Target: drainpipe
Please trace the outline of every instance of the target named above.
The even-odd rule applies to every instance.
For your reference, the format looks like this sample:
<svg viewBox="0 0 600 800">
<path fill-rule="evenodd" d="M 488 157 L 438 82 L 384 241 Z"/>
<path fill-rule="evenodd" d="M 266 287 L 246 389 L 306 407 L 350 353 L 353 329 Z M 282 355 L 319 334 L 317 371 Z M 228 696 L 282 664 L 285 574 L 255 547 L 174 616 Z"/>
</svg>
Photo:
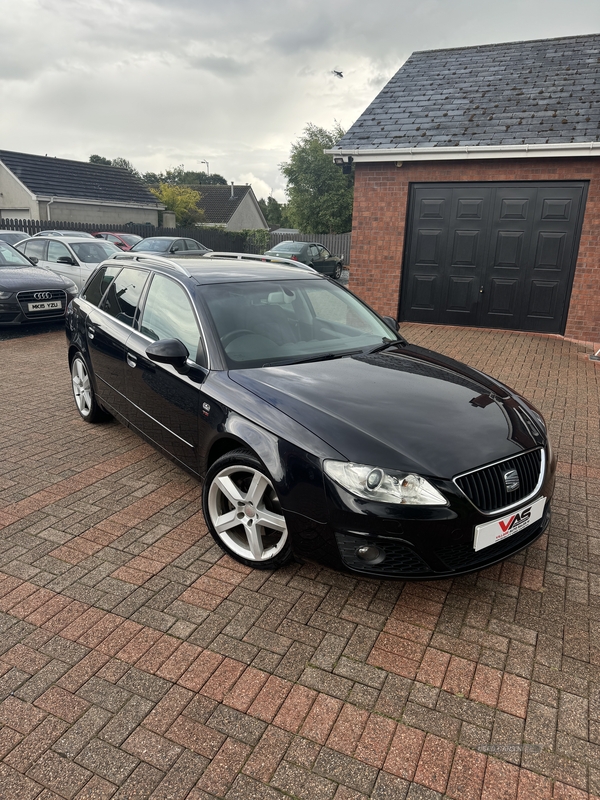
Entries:
<svg viewBox="0 0 600 800">
<path fill-rule="evenodd" d="M 48 223 L 51 220 L 50 207 L 52 203 L 56 200 L 56 196 L 52 196 L 47 204 L 47 219 Z"/>
</svg>

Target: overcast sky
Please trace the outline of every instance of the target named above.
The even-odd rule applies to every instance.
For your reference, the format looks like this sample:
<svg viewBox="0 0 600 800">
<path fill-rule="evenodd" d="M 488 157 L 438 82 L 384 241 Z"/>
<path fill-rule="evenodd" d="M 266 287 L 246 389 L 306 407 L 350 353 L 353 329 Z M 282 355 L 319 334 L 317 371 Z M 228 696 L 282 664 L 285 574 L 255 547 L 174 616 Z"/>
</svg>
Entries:
<svg viewBox="0 0 600 800">
<path fill-rule="evenodd" d="M 207 168 L 237 183 L 251 183 L 258 197 L 272 196 L 285 201 L 285 182 L 278 167 L 309 122 L 328 128 L 336 121 L 348 128 L 413 51 L 600 32 L 600 3 L 596 0 L 476 0 L 202 0 L 0 0 L 0 149 L 87 160 L 91 153 L 128 158 L 140 171 L 161 171 L 181 164 L 193 171 Z M 332 69 L 343 71 L 343 80 L 332 75 Z"/>
</svg>

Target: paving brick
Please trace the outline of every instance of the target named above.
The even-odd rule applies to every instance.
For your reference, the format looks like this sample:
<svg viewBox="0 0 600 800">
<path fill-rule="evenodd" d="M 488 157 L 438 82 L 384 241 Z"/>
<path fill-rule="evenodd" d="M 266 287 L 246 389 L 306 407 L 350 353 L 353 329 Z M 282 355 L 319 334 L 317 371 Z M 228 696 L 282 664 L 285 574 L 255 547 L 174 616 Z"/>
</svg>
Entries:
<svg viewBox="0 0 600 800">
<path fill-rule="evenodd" d="M 138 763 L 138 759 L 107 743 L 98 739 L 93 739 L 81 752 L 76 758 L 75 762 L 116 785 L 121 785 L 132 772 Z"/>
<path fill-rule="evenodd" d="M 370 716 L 369 712 L 363 709 L 359 709 L 346 703 L 341 709 L 329 736 L 327 740 L 327 746 L 332 749 L 349 755 L 353 755 L 359 740 Z"/>
<path fill-rule="evenodd" d="M 444 739 L 428 734 L 425 739 L 414 779 L 416 783 L 441 793 L 445 793 L 446 788 L 454 755 L 454 748 L 453 744 Z"/>
<path fill-rule="evenodd" d="M 251 751 L 250 747 L 235 739 L 227 739 L 206 770 L 198 783 L 198 788 L 206 791 L 217 796 L 224 796 L 230 787 Z"/>
<path fill-rule="evenodd" d="M 376 768 L 368 766 L 345 755 L 324 747 L 314 765 L 314 772 L 333 781 L 337 782 L 368 795 L 374 787 L 378 772 Z"/>
<path fill-rule="evenodd" d="M 291 732 L 298 732 L 317 696 L 317 692 L 299 685 L 294 685 L 290 691 L 276 715 L 273 721 L 275 725 Z"/>
<path fill-rule="evenodd" d="M 248 710 L 249 714 L 267 722 L 272 722 L 292 688 L 292 683 L 271 675 L 251 705 Z"/>
<path fill-rule="evenodd" d="M 64 732 L 68 726 L 64 721 L 51 717 L 47 717 L 8 754 L 4 760 L 6 764 L 22 772 L 27 772 Z"/>
<path fill-rule="evenodd" d="M 489 758 L 487 763 L 482 794 L 481 796 L 482 800 L 513 800 L 517 797 L 519 777 L 519 772 L 518 767 Z"/>
<path fill-rule="evenodd" d="M 456 749 L 446 791 L 446 795 L 453 800 L 479 800 L 482 790 L 487 760 L 485 755 L 459 746 Z"/>
<path fill-rule="evenodd" d="M 25 734 L 30 733 L 45 718 L 46 714 L 44 710 L 36 708 L 28 704 L 13 696 L 8 696 L 0 705 L 0 723 L 9 726 L 15 730 Z"/>
<path fill-rule="evenodd" d="M 41 756 L 27 774 L 38 783 L 70 800 L 87 782 L 92 775 L 89 771 L 55 753 L 48 751 Z"/>
<path fill-rule="evenodd" d="M 268 726 L 243 768 L 244 774 L 263 782 L 269 782 L 288 748 L 293 735 L 276 727 Z"/>
<path fill-rule="evenodd" d="M 59 687 L 54 686 L 39 697 L 35 702 L 36 706 L 70 723 L 74 722 L 88 709 L 90 704 L 81 698 Z"/>
<path fill-rule="evenodd" d="M 255 745 L 259 740 L 267 726 L 264 722 L 237 711 L 235 709 L 220 705 L 213 712 L 207 722 L 214 729 L 250 745 Z"/>
<path fill-rule="evenodd" d="M 190 749 L 206 758 L 210 759 L 215 756 L 226 737 L 214 730 L 188 717 L 180 715 L 173 723 L 166 732 L 165 736 L 172 741 Z"/>
<path fill-rule="evenodd" d="M 422 731 L 401 724 L 398 725 L 383 767 L 385 771 L 404 779 L 412 781 L 420 758 L 426 736 Z"/>
</svg>

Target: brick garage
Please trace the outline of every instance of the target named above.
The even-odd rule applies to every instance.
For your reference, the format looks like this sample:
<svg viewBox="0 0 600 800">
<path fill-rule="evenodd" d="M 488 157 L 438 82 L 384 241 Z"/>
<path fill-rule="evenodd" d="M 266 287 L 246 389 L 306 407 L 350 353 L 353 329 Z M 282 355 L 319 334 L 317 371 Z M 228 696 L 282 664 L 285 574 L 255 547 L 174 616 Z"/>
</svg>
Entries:
<svg viewBox="0 0 600 800">
<path fill-rule="evenodd" d="M 600 155 L 600 35 L 414 53 L 331 152 L 338 164 L 353 162 L 356 176 L 351 260 L 351 288 L 382 313 L 422 322 L 406 313 L 408 277 L 413 278 L 414 258 L 410 257 L 411 213 L 415 185 L 470 187 L 555 187 L 559 197 L 564 182 L 579 182 L 582 195 L 577 224 L 571 226 L 561 276 L 553 289 L 563 310 L 549 326 L 531 313 L 525 325 L 503 321 L 501 314 L 489 325 L 483 313 L 477 313 L 478 322 L 448 322 L 448 314 L 439 320 L 446 324 L 462 324 L 559 333 L 579 341 L 600 342 L 600 238 L 598 234 Z M 511 290 L 517 301 L 525 305 L 525 294 L 533 292 L 532 284 L 553 286 L 551 270 L 535 274 L 539 252 L 524 246 L 517 266 L 522 271 Z M 496 269 L 493 220 L 479 231 L 488 239 L 485 263 L 476 264 L 481 274 Z M 448 282 L 454 256 L 447 245 L 446 261 L 437 265 L 440 279 Z M 471 285 L 467 300 L 473 310 L 480 280 L 457 278 Z M 499 283 L 509 284 L 507 273 L 500 270 Z M 530 236 L 534 247 L 539 235 L 539 226 Z M 444 234 L 450 243 L 448 222 Z M 529 271 L 528 282 L 520 279 Z"/>
<path fill-rule="evenodd" d="M 568 338 L 600 343 L 600 162 L 595 158 L 540 159 L 435 163 L 421 162 L 406 163 L 399 169 L 394 163 L 356 164 L 356 177 L 351 260 L 351 288 L 383 314 L 397 316 L 405 239 L 405 228 L 410 183 L 416 182 L 581 180 L 590 181 L 565 333 Z"/>
</svg>

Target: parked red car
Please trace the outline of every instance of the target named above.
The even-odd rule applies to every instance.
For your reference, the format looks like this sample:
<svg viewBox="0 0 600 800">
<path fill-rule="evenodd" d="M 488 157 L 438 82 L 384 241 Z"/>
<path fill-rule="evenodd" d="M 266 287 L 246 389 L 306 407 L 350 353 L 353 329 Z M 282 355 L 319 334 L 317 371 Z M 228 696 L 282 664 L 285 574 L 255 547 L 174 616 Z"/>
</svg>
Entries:
<svg viewBox="0 0 600 800">
<path fill-rule="evenodd" d="M 128 251 L 144 237 L 129 233 L 101 232 L 97 232 L 93 234 L 96 238 L 102 238 L 114 244 L 124 251 Z"/>
</svg>

